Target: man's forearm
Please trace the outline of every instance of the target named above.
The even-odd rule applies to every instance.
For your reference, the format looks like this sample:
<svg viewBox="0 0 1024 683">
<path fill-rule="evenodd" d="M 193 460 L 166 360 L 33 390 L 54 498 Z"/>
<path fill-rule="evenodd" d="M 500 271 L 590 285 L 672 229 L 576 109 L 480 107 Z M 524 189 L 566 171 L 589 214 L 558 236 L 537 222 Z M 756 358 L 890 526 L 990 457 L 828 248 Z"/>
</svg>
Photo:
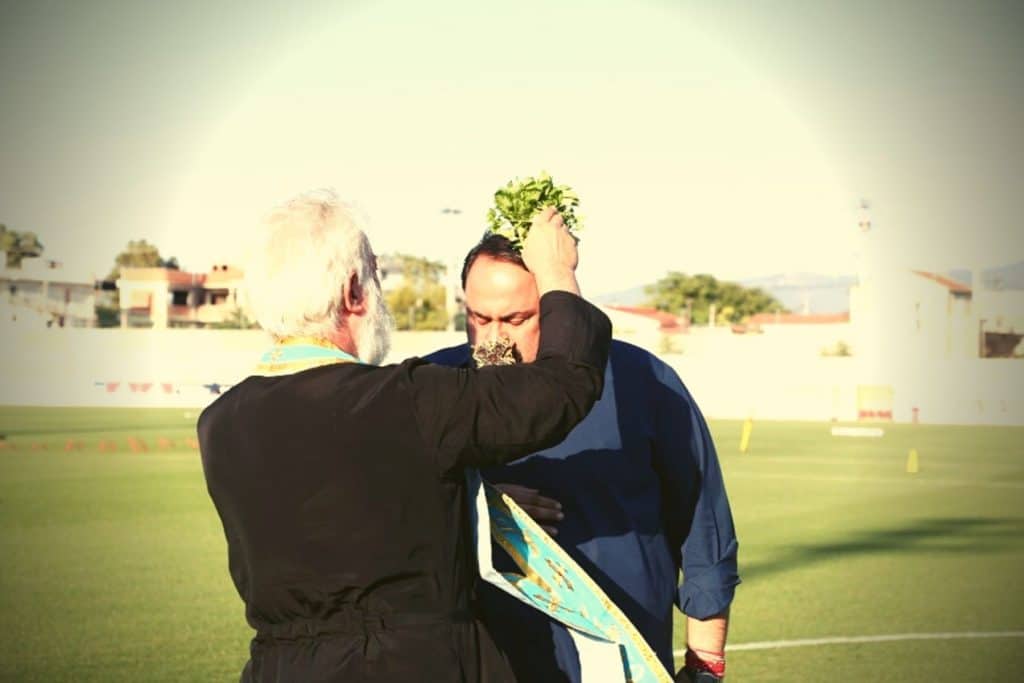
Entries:
<svg viewBox="0 0 1024 683">
<path fill-rule="evenodd" d="M 702 683 L 719 682 L 725 679 L 725 660 L 724 653 L 728 627 L 728 610 L 703 620 L 687 616 L 687 649 L 685 667 L 677 673 L 675 681 L 686 683 Z"/>
<path fill-rule="evenodd" d="M 728 610 L 704 620 L 699 620 L 692 617 L 687 617 L 687 645 L 689 649 L 702 651 L 719 653 L 724 652 L 726 642 L 728 626 Z"/>
</svg>

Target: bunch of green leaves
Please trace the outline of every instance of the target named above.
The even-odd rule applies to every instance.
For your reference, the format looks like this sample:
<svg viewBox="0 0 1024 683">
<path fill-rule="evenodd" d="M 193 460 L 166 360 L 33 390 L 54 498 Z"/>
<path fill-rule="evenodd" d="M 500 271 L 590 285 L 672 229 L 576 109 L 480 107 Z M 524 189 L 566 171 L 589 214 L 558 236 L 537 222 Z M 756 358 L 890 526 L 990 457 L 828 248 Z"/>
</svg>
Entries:
<svg viewBox="0 0 1024 683">
<path fill-rule="evenodd" d="M 554 206 L 562 218 L 565 225 L 573 235 L 582 228 L 582 220 L 574 214 L 579 202 L 578 197 L 572 189 L 567 186 L 555 184 L 549 174 L 542 172 L 539 176 L 512 180 L 494 193 L 495 204 L 488 212 L 487 216 L 490 232 L 504 236 L 510 240 L 516 249 L 521 249 L 535 215 L 544 207 Z"/>
</svg>

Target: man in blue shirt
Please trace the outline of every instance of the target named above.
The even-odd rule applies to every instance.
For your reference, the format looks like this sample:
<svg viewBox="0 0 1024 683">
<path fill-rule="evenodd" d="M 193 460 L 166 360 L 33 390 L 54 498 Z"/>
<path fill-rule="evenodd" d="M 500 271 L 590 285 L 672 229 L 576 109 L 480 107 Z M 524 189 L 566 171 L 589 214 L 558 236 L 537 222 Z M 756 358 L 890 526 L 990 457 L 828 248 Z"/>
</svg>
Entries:
<svg viewBox="0 0 1024 683">
<path fill-rule="evenodd" d="M 612 345 L 602 398 L 562 444 L 507 465 L 486 470 L 482 474 L 522 505 L 590 575 L 631 620 L 669 671 L 673 671 L 672 625 L 674 603 L 687 615 L 687 663 L 677 680 L 718 681 L 724 674 L 724 652 L 729 608 L 737 583 L 737 541 L 714 444 L 699 409 L 674 371 L 647 351 L 617 340 Z M 513 343 L 517 360 L 529 363 L 536 357 L 539 339 L 538 296 L 534 279 L 511 244 L 501 236 L 487 236 L 467 255 L 462 272 L 469 344 L 440 350 L 427 358 L 434 363 L 464 367 L 472 363 L 471 346 L 504 337 Z M 486 584 L 480 596 L 486 620 L 499 646 L 506 652 L 519 681 L 580 681 L 580 669 L 575 647 L 566 628 Z M 501 551 L 494 550 L 499 570 L 515 570 L 510 561 L 501 567 Z M 685 580 L 678 586 L 680 570 Z"/>
</svg>

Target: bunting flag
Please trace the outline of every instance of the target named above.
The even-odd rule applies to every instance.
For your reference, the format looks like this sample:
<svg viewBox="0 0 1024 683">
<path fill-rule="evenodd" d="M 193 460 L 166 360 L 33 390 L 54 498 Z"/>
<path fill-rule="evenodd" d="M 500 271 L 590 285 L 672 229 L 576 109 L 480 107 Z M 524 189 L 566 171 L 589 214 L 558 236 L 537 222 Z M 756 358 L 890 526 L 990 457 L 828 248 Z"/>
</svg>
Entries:
<svg viewBox="0 0 1024 683">
<path fill-rule="evenodd" d="M 200 387 L 217 396 L 230 388 L 233 384 L 220 382 L 209 382 L 205 383 L 193 382 L 145 381 L 101 380 L 94 380 L 93 386 L 108 393 L 128 392 L 135 394 L 151 394 L 174 395 Z"/>
</svg>

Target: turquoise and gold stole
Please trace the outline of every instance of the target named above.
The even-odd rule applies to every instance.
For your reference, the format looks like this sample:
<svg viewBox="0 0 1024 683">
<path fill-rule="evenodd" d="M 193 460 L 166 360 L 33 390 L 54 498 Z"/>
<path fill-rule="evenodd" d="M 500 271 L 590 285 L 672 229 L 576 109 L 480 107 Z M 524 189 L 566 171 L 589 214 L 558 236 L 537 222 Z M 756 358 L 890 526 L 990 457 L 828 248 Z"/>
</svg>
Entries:
<svg viewBox="0 0 1024 683">
<path fill-rule="evenodd" d="M 477 470 L 468 470 L 467 477 L 474 525 L 478 564 L 483 579 L 566 626 L 576 645 L 579 653 L 582 681 L 623 681 L 629 683 L 673 683 L 673 677 L 664 667 L 653 650 L 621 610 L 568 554 L 531 518 L 510 498 L 482 480 Z M 491 538 L 509 554 L 522 573 L 503 573 L 494 569 L 491 554 Z"/>
<path fill-rule="evenodd" d="M 292 337 L 276 342 L 273 347 L 263 354 L 253 373 L 262 376 L 279 376 L 296 373 L 305 370 L 337 363 L 360 363 L 357 358 L 324 340 L 308 337 Z"/>
</svg>

